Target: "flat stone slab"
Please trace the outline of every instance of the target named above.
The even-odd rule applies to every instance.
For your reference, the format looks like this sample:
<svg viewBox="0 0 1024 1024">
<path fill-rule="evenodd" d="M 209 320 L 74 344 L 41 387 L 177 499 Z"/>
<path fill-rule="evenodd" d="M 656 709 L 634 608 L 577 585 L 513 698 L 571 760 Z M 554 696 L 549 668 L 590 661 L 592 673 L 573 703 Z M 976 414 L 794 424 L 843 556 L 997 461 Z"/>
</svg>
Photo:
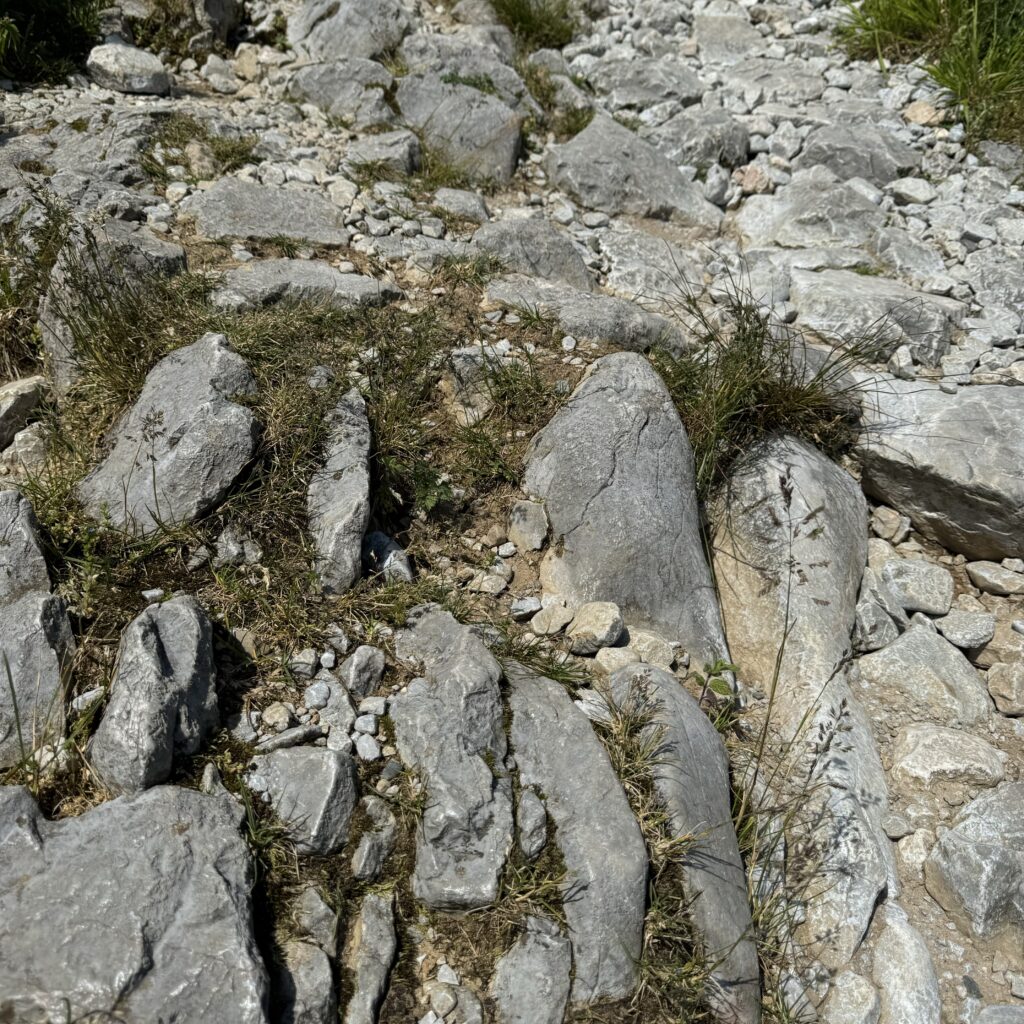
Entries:
<svg viewBox="0 0 1024 1024">
<path fill-rule="evenodd" d="M 508 271 L 552 281 L 560 281 L 582 291 L 595 291 L 596 284 L 571 238 L 546 219 L 531 218 L 486 222 L 473 235 L 473 245 L 496 257 Z"/>
<path fill-rule="evenodd" d="M 78 816 L 49 822 L 24 787 L 0 787 L 0 1015 L 13 1020 L 66 1020 L 109 1015 L 112 1006 L 124 1021 L 139 1024 L 161 1020 L 171 1006 L 180 1024 L 229 1021 L 233 1024 L 266 1024 L 268 982 L 252 927 L 251 892 L 254 881 L 249 852 L 240 832 L 242 811 L 229 797 L 162 785 L 139 795 L 111 800 Z"/>
<path fill-rule="evenodd" d="M 192 521 L 218 505 L 255 453 L 258 427 L 252 412 L 232 399 L 256 393 L 255 380 L 243 359 L 231 350 L 224 335 L 208 334 L 198 341 L 165 357 L 150 372 L 137 402 L 113 430 L 111 453 L 79 484 L 78 494 L 86 510 L 95 518 L 107 518 L 116 526 L 145 536 L 158 530 L 162 524 L 175 525 Z"/>
<path fill-rule="evenodd" d="M 562 686 L 518 666 L 507 671 L 512 722 L 510 733 L 522 784 L 535 786 L 543 793 L 546 808 L 556 827 L 556 839 L 567 869 L 564 909 L 572 945 L 575 974 L 571 990 L 571 1003 L 579 1006 L 605 999 L 628 999 L 636 984 L 646 901 L 647 856 L 641 833 L 607 755 L 585 715 L 574 704 Z"/>
<path fill-rule="evenodd" d="M 233 237 L 267 241 L 280 237 L 322 245 L 346 246 L 351 236 L 344 226 L 345 212 L 318 192 L 262 185 L 236 178 L 220 178 L 209 190 L 198 192 L 181 204 L 182 212 L 195 216 L 197 229 L 202 236 L 213 240 Z"/>
</svg>

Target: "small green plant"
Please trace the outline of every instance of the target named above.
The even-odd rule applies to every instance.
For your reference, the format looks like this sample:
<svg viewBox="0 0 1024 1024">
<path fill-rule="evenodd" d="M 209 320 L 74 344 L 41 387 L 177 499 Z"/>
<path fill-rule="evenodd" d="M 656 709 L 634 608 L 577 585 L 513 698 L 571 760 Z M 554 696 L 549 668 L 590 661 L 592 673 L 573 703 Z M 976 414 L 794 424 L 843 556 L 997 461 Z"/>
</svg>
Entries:
<svg viewBox="0 0 1024 1024">
<path fill-rule="evenodd" d="M 202 177 L 197 168 L 186 166 L 190 163 L 185 152 L 190 143 L 198 143 L 213 161 L 219 174 L 228 174 L 253 160 L 253 150 L 258 140 L 254 135 L 220 135 L 213 132 L 207 124 L 187 114 L 173 114 L 160 119 L 141 160 L 142 169 L 154 180 L 166 184 L 169 179 L 167 167 L 175 164 L 184 165 L 191 173 L 192 181 Z M 156 158 L 159 151 L 162 159 Z"/>
<path fill-rule="evenodd" d="M 98 16 L 101 4 L 98 0 L 6 0 L 0 22 L 0 75 L 24 82 L 58 82 L 81 67 L 94 42 L 99 25 Z"/>
<path fill-rule="evenodd" d="M 500 21 L 510 29 L 522 49 L 528 51 L 546 48 L 560 48 L 571 42 L 578 24 L 576 10 L 571 0 L 494 0 L 492 5 Z"/>
<path fill-rule="evenodd" d="M 475 89 L 486 94 L 497 95 L 497 89 L 491 77 L 485 74 L 465 75 L 454 73 L 447 73 L 442 76 L 442 81 L 448 84 L 464 85 Z"/>
<path fill-rule="evenodd" d="M 990 137 L 1018 143 L 1024 142 L 1024 4 L 1019 0 L 866 0 L 858 6 L 851 5 L 839 35 L 851 55 L 868 59 L 909 61 L 922 57 L 931 76 L 941 86 L 949 90 L 961 108 L 970 137 L 975 141 Z"/>
</svg>

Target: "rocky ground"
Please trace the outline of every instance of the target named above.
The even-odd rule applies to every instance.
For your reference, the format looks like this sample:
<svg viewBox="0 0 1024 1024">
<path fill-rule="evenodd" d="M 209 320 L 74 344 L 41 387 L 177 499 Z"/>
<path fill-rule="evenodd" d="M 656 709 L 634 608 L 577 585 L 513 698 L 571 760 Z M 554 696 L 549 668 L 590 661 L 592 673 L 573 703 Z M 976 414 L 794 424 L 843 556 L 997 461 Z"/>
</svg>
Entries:
<svg viewBox="0 0 1024 1024">
<path fill-rule="evenodd" d="M 841 1024 L 1020 1024 L 1024 1014 L 1024 156 L 1011 146 L 968 142 L 947 99 L 920 67 L 852 63 L 833 42 L 841 3 L 614 0 L 588 8 L 561 50 L 514 37 L 485 0 L 418 8 L 393 0 L 199 2 L 176 37 L 141 0 L 103 13 L 105 38 L 69 85 L 3 92 L 1 140 L 0 639 L 0 1020 L 314 1022 L 813 1021 Z M 691 374 L 744 331 L 785 358 L 787 385 L 818 381 L 833 412 L 816 433 L 777 423 L 709 469 Z"/>
</svg>

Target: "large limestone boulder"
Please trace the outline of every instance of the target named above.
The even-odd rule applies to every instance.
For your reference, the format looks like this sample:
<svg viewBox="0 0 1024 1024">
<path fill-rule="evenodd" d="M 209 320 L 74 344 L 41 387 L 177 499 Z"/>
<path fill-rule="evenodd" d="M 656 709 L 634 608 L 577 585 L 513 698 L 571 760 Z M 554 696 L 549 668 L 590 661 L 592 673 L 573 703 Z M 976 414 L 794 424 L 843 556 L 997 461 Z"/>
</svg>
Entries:
<svg viewBox="0 0 1024 1024">
<path fill-rule="evenodd" d="M 109 1016 L 112 1007 L 126 1024 L 151 1024 L 166 1017 L 170 1007 L 181 1024 L 229 1021 L 233 1024 L 266 1024 L 267 977 L 253 933 L 251 901 L 253 874 L 248 851 L 240 832 L 242 810 L 226 794 L 214 795 L 163 785 L 138 795 L 111 800 L 77 817 L 49 822 L 23 787 L 0 787 L 0 1018 L 21 1021 L 57 1021 Z"/>
<path fill-rule="evenodd" d="M 255 394 L 255 380 L 243 359 L 231 350 L 224 335 L 208 334 L 191 345 L 170 353 L 151 370 L 137 402 L 113 429 L 111 453 L 79 484 L 78 495 L 87 511 L 96 518 L 106 518 L 116 526 L 145 536 L 165 526 L 190 522 L 218 505 L 255 453 L 258 426 L 251 411 L 233 399 Z"/>
<path fill-rule="evenodd" d="M 977 560 L 1024 556 L 1024 389 L 991 384 L 962 388 L 953 396 L 926 382 L 871 378 L 865 384 L 861 433 L 857 451 L 863 465 L 863 486 L 869 495 L 909 516 L 916 530 L 947 548 Z"/>
<path fill-rule="evenodd" d="M 359 57 L 340 57 L 334 60 L 309 64 L 298 68 L 288 79 L 285 89 L 288 97 L 302 103 L 312 103 L 334 119 L 345 122 L 355 128 L 363 128 L 389 124 L 394 121 L 394 114 L 388 106 L 384 96 L 394 83 L 392 75 L 379 63 Z"/>
<path fill-rule="evenodd" d="M 64 602 L 51 594 L 50 580 L 38 533 L 38 524 L 29 502 L 16 489 L 0 490 L 0 767 L 8 767 L 29 755 L 37 744 L 60 734 L 64 723 L 63 682 L 75 645 Z"/>
<path fill-rule="evenodd" d="M 108 43 L 93 48 L 87 60 L 87 70 L 94 82 L 101 87 L 124 93 L 164 95 L 170 91 L 171 78 L 159 57 L 147 51 L 122 43 Z"/>
<path fill-rule="evenodd" d="M 412 27 L 413 20 L 408 9 L 398 0 L 306 0 L 288 20 L 287 33 L 288 44 L 304 55 L 315 60 L 328 60 L 351 57 L 371 59 L 394 50 Z"/>
<path fill-rule="evenodd" d="M 598 360 L 565 405 L 531 443 L 524 482 L 526 492 L 544 501 L 551 527 L 552 545 L 542 562 L 541 575 L 545 588 L 576 606 L 592 601 L 612 601 L 620 607 L 628 624 L 656 626 L 685 645 L 697 665 L 727 657 L 714 591 L 701 540 L 692 452 L 682 423 L 666 386 L 647 360 L 632 353 L 617 353 Z"/>
</svg>

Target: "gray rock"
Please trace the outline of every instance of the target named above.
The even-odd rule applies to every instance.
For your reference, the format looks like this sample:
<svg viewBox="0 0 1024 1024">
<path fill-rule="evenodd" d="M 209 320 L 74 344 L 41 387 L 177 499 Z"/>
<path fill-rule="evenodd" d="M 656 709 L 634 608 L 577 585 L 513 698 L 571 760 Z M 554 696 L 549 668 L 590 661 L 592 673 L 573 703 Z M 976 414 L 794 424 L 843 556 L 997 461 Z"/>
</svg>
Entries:
<svg viewBox="0 0 1024 1024">
<path fill-rule="evenodd" d="M 168 780 L 175 760 L 196 754 L 219 723 L 211 621 L 192 597 L 177 597 L 162 604 L 152 605 L 128 625 L 122 636 L 110 698 L 90 747 L 90 765 L 103 783 L 115 792 L 134 792 Z"/>
<path fill-rule="evenodd" d="M 509 540 L 521 551 L 538 551 L 542 549 L 548 533 L 548 521 L 544 506 L 537 502 L 526 500 L 516 501 L 510 515 L 508 531 Z"/>
<path fill-rule="evenodd" d="M 280 1009 L 280 1024 L 333 1024 L 337 1019 L 337 1004 L 331 960 L 324 951 L 314 944 L 297 940 L 288 940 L 283 947 L 283 961 L 277 972 L 275 992 Z"/>
<path fill-rule="evenodd" d="M 509 698 L 513 718 L 510 734 L 522 783 L 544 792 L 546 808 L 556 827 L 556 839 L 567 869 L 564 904 L 575 969 L 570 998 L 576 1006 L 601 1000 L 628 998 L 636 985 L 645 907 L 647 857 L 642 836 L 606 754 L 584 714 L 575 707 L 563 686 L 518 667 L 508 668 Z"/>
<path fill-rule="evenodd" d="M 372 575 L 380 574 L 386 582 L 413 582 L 414 573 L 411 561 L 405 550 L 389 536 L 379 531 L 372 531 L 364 537 L 362 548 L 362 562 L 366 571 Z"/>
<path fill-rule="evenodd" d="M 363 538 L 369 521 L 370 507 L 370 484 L 369 461 L 371 439 L 364 399 L 354 387 L 345 394 L 333 411 L 325 463 L 312 477 L 307 492 L 309 530 L 316 553 L 316 567 L 323 589 L 329 593 L 341 593 L 349 589 L 359 578 L 361 571 Z"/>
<path fill-rule="evenodd" d="M 698 44 L 702 61 L 720 64 L 733 64 L 762 50 L 764 46 L 764 39 L 751 23 L 750 17 L 743 7 L 727 0 L 717 0 L 695 16 L 693 22 L 693 34 Z"/>
<path fill-rule="evenodd" d="M 343 246 L 348 244 L 350 235 L 344 226 L 344 211 L 317 192 L 263 185 L 231 177 L 220 178 L 209 190 L 196 192 L 181 204 L 180 211 L 195 217 L 197 229 L 202 236 L 214 240 L 231 237 L 266 240 L 282 237 L 328 246 Z"/>
<path fill-rule="evenodd" d="M 347 941 L 344 957 L 345 968 L 353 975 L 353 992 L 343 1016 L 344 1024 L 376 1024 L 378 1010 L 386 992 L 388 980 L 397 950 L 397 937 L 394 923 L 393 898 L 390 894 L 369 893 L 363 897 Z"/>
<path fill-rule="evenodd" d="M 266 1024 L 267 978 L 252 930 L 251 896 L 253 876 L 247 847 L 239 832 L 241 812 L 230 798 L 162 785 L 139 795 L 111 800 L 78 816 L 48 822 L 23 787 L 0 787 L 0 1014 L 12 1020 L 57 1020 L 109 1015 L 112 1006 L 128 1024 L 158 1021 L 171 1005 L 180 1024 L 202 1024 L 215 1020 L 244 1024 Z"/>
<path fill-rule="evenodd" d="M 513 945 L 496 963 L 489 994 L 496 1008 L 496 1024 L 562 1024 L 569 997 L 572 960 L 569 940 L 561 934 L 556 924 L 548 919 L 530 916 L 526 918 L 523 932 Z"/>
<path fill-rule="evenodd" d="M 997 563 L 988 561 L 977 561 L 966 564 L 967 574 L 973 584 L 982 592 L 999 596 L 1015 596 L 1024 595 L 1024 574 L 1007 568 Z"/>
<path fill-rule="evenodd" d="M 954 590 L 954 581 L 951 573 L 943 567 L 919 559 L 895 559 L 886 562 L 882 567 L 881 578 L 905 612 L 921 611 L 931 615 L 945 615 L 950 611 Z"/>
<path fill-rule="evenodd" d="M 951 829 L 939 829 L 938 841 L 925 862 L 924 877 L 929 894 L 970 934 L 1002 949 L 1011 958 L 1017 958 L 1024 936 L 1024 782 L 1006 783 L 977 797 L 959 813 Z"/>
<path fill-rule="evenodd" d="M 30 503 L 15 489 L 0 490 L 0 670 L 0 768 L 16 764 L 31 753 L 35 745 L 60 736 L 65 720 L 63 685 L 64 674 L 70 667 L 75 644 L 64 603 L 51 595 L 49 575 L 38 535 L 38 524 Z"/>
<path fill-rule="evenodd" d="M 288 97 L 299 102 L 312 104 L 322 110 L 332 118 L 359 128 L 367 128 L 391 123 L 395 116 L 387 104 L 385 96 L 394 83 L 393 77 L 381 64 L 358 57 L 346 56 L 324 63 L 311 64 L 298 68 L 288 79 L 285 90 Z"/>
<path fill-rule="evenodd" d="M 339 676 L 343 684 L 354 697 L 364 698 L 379 687 L 386 665 L 383 651 L 370 645 L 360 645 L 342 664 L 339 671 Z"/>
<path fill-rule="evenodd" d="M 395 94 L 395 100 L 407 125 L 420 133 L 425 143 L 440 156 L 464 173 L 478 179 L 507 183 L 514 172 L 520 145 L 522 118 L 498 99 L 469 86 L 447 83 L 435 74 L 405 76 L 401 79 Z"/>
<path fill-rule="evenodd" d="M 661 237 L 616 221 L 600 235 L 601 250 L 610 262 L 605 284 L 607 290 L 618 296 L 635 301 L 645 309 L 679 320 L 681 300 L 693 291 L 701 291 L 704 278 L 703 266 L 690 250 Z"/>
<path fill-rule="evenodd" d="M 884 649 L 863 656 L 857 661 L 862 682 L 891 704 L 892 721 L 914 721 L 923 717 L 938 724 L 949 726 L 968 726 L 984 720 L 990 709 L 989 700 L 977 672 L 959 650 L 935 632 L 914 626 Z"/>
<path fill-rule="evenodd" d="M 542 562 L 541 575 L 545 588 L 577 606 L 588 601 L 614 601 L 631 623 L 660 627 L 670 638 L 679 640 L 700 665 L 727 657 L 714 592 L 700 537 L 692 455 L 686 434 L 666 387 L 648 361 L 637 355 L 618 353 L 598 359 L 565 405 L 531 443 L 525 477 L 524 490 L 544 500 L 554 543 Z"/>
<path fill-rule="evenodd" d="M 1024 715 L 1024 665 L 1018 662 L 1011 664 L 999 663 L 993 664 L 987 673 L 987 684 L 989 692 L 999 712 L 1005 715 L 1014 717 Z"/>
<path fill-rule="evenodd" d="M 991 246 L 966 255 L 963 266 L 974 292 L 976 301 L 983 306 L 1000 306 L 1019 312 L 1024 312 L 1024 287 L 1016 271 L 1020 257 L 1008 246 Z"/>
<path fill-rule="evenodd" d="M 318 0 L 305 0 L 304 4 L 288 19 L 287 38 L 289 45 L 312 59 L 335 60 L 342 58 L 374 58 L 396 49 L 413 25 L 408 11 L 399 0 Z"/>
<path fill-rule="evenodd" d="M 723 741 L 696 701 L 680 685 L 677 677 L 664 669 L 627 667 L 613 674 L 609 689 L 618 707 L 624 712 L 651 716 L 645 732 L 660 739 L 653 775 L 654 786 L 668 813 L 671 835 L 697 837 L 687 851 L 683 867 L 690 917 L 712 967 L 705 995 L 717 1020 L 756 1024 L 760 1019 L 761 993 L 760 972 L 747 893 L 746 875 L 732 820 L 729 760 Z"/>
<path fill-rule="evenodd" d="M 885 905 L 880 912 L 883 927 L 875 942 L 873 978 L 878 989 L 881 1005 L 881 1019 L 894 1024 L 939 1024 L 941 1005 L 938 980 L 927 945 L 921 935 L 910 923 L 905 913 L 891 905 Z"/>
<path fill-rule="evenodd" d="M 752 195 L 747 198 L 735 215 L 735 225 L 746 248 L 765 248 L 777 245 L 786 248 L 826 248 L 844 246 L 856 247 L 866 245 L 885 224 L 885 214 L 850 185 L 836 182 L 833 176 L 826 174 L 794 175 L 793 181 L 772 195 Z"/>
<path fill-rule="evenodd" d="M 373 167 L 378 165 L 404 175 L 410 175 L 420 168 L 422 157 L 420 141 L 416 134 L 405 129 L 362 137 L 352 142 L 346 152 L 345 162 L 347 166 L 358 169 L 363 166 Z"/>
<path fill-rule="evenodd" d="M 373 881 L 378 877 L 386 860 L 393 850 L 397 837 L 397 822 L 387 804 L 378 797 L 367 795 L 361 801 L 362 808 L 371 823 L 361 836 L 352 858 L 351 866 L 353 876 L 361 881 Z"/>
<path fill-rule="evenodd" d="M 896 623 L 884 606 L 875 599 L 862 584 L 861 594 L 857 602 L 855 627 L 853 637 L 854 650 L 858 653 L 867 653 L 881 649 L 898 638 L 900 630 Z M 867 568 L 866 572 L 873 571 Z"/>
<path fill-rule="evenodd" d="M 993 639 L 995 632 L 995 616 L 987 612 L 968 612 L 955 609 L 935 621 L 936 628 L 948 640 L 962 650 L 972 650 L 983 646 Z"/>
<path fill-rule="evenodd" d="M 667 101 L 687 106 L 698 102 L 706 89 L 699 76 L 680 61 L 667 57 L 644 57 L 633 54 L 629 56 L 613 56 L 600 59 L 587 73 L 587 79 L 598 95 L 604 98 L 607 109 L 613 111 L 626 109 L 641 110 Z"/>
<path fill-rule="evenodd" d="M 413 892 L 429 906 L 447 910 L 465 910 L 491 903 L 497 895 L 499 876 L 512 842 L 512 811 L 511 786 L 508 777 L 491 769 L 504 763 L 506 744 L 499 684 L 502 670 L 477 635 L 436 606 L 426 606 L 410 617 L 410 626 L 395 639 L 399 658 L 422 665 L 427 684 L 394 697 L 389 706 L 397 747 L 404 763 L 418 771 L 428 794 L 417 839 Z"/>
<path fill-rule="evenodd" d="M 931 790 L 936 784 L 947 782 L 960 783 L 980 787 L 994 786 L 1003 780 L 1007 755 L 979 737 L 965 732 L 928 723 L 918 723 L 904 727 L 897 736 L 893 749 L 891 774 L 894 779 L 905 784 L 918 784 Z"/>
<path fill-rule="evenodd" d="M 295 902 L 294 917 L 301 934 L 325 952 L 329 957 L 334 958 L 337 950 L 337 936 L 338 916 L 324 900 L 314 885 L 305 885 Z"/>
<path fill-rule="evenodd" d="M 530 218 L 502 221 L 491 221 L 481 226 L 472 237 L 474 245 L 498 258 L 506 270 L 546 280 L 560 281 L 582 291 L 595 291 L 596 285 L 577 248 L 569 237 L 547 220 Z"/>
<path fill-rule="evenodd" d="M 281 259 L 255 260 L 227 272 L 211 299 L 216 306 L 238 312 L 281 302 L 288 303 L 309 302 L 337 309 L 378 306 L 402 297 L 402 291 L 390 282 L 354 273 L 342 273 L 322 260 Z"/>
<path fill-rule="evenodd" d="M 610 214 L 624 214 L 668 220 L 715 235 L 721 220 L 721 212 L 704 198 L 699 187 L 682 176 L 674 164 L 650 144 L 608 117 L 598 114 L 584 130 L 566 143 L 549 147 L 544 159 L 544 167 L 551 181 L 586 207 Z"/>
<path fill-rule="evenodd" d="M 798 311 L 798 324 L 827 342 L 864 343 L 876 346 L 882 356 L 889 357 L 899 346 L 906 345 L 917 363 L 934 368 L 948 351 L 955 326 L 965 311 L 963 305 L 950 299 L 918 292 L 897 281 L 840 270 L 809 271 L 794 269 L 791 274 L 790 300 Z"/>
<path fill-rule="evenodd" d="M 231 350 L 224 335 L 206 334 L 199 341 L 166 355 L 149 373 L 139 398 L 114 429 L 111 453 L 79 484 L 78 493 L 85 509 L 96 518 L 108 517 L 115 526 L 144 536 L 166 526 L 192 521 L 217 506 L 255 453 L 257 425 L 251 410 L 233 401 L 234 397 L 255 394 L 255 381 L 243 359 Z"/>
<path fill-rule="evenodd" d="M 1019 1005 L 1009 1005 L 989 1006 L 982 1009 L 974 1019 L 974 1024 L 1024 1024 L 1024 1006 Z"/>
<path fill-rule="evenodd" d="M 960 389 L 952 396 L 937 387 L 920 381 L 908 382 L 883 379 L 867 386 L 871 393 L 863 405 L 862 431 L 857 450 L 863 466 L 863 485 L 867 493 L 909 516 L 916 530 L 950 550 L 978 559 L 1024 556 L 1024 395 L 1024 389 L 999 386 L 977 386 Z"/>
<path fill-rule="evenodd" d="M 297 849 L 302 853 L 329 855 L 341 850 L 348 838 L 349 822 L 358 799 L 358 780 L 354 763 L 350 755 L 341 751 L 310 747 L 292 747 L 254 756 L 247 778 L 249 787 L 268 797 L 278 817 L 288 825 Z"/>
<path fill-rule="evenodd" d="M 229 37 L 239 26 L 243 11 L 243 0 L 192 0 L 192 10 L 198 24 L 212 33 L 213 37 L 220 43 L 226 43 Z"/>
<path fill-rule="evenodd" d="M 43 396 L 46 382 L 43 376 L 32 376 L 13 381 L 0 386 L 0 451 L 5 450 L 13 441 L 16 434 L 24 429 Z"/>
<path fill-rule="evenodd" d="M 612 602 L 597 601 L 583 604 L 576 610 L 571 627 L 568 632 L 571 653 L 578 655 L 594 655 L 599 649 L 614 646 L 622 635 L 624 627 L 621 613 L 617 605 Z"/>
<path fill-rule="evenodd" d="M 745 126 L 722 109 L 695 109 L 685 110 L 650 131 L 647 137 L 663 155 L 674 164 L 683 164 L 705 169 L 716 163 L 727 168 L 735 168 L 747 161 L 749 149 L 749 133 Z"/>
<path fill-rule="evenodd" d="M 851 970 L 844 970 L 832 979 L 827 998 L 820 1008 L 820 1019 L 826 1024 L 878 1024 L 880 1015 L 880 1000 L 874 985 L 865 978 Z"/>
<path fill-rule="evenodd" d="M 87 58 L 86 66 L 90 77 L 101 87 L 124 93 L 164 95 L 170 91 L 171 79 L 159 57 L 147 51 L 121 43 L 111 43 L 94 47 Z"/>
<path fill-rule="evenodd" d="M 521 790 L 516 810 L 516 821 L 518 828 L 518 841 L 520 849 L 527 860 L 534 860 L 543 849 L 547 840 L 547 814 L 543 802 L 534 790 L 526 788 Z"/>
<path fill-rule="evenodd" d="M 511 275 L 490 281 L 485 293 L 488 304 L 501 305 L 551 316 L 557 320 L 562 331 L 580 341 L 609 343 L 618 348 L 637 351 L 659 348 L 678 354 L 684 347 L 684 338 L 678 326 L 630 301 L 605 295 L 579 291 L 566 285 L 547 282 L 519 275 Z"/>
<path fill-rule="evenodd" d="M 821 97 L 826 84 L 821 74 L 812 68 L 808 62 L 790 59 L 782 60 L 759 57 L 753 57 L 724 68 L 722 75 L 725 84 L 739 94 L 760 94 L 766 103 L 776 102 L 789 105 L 806 103 Z"/>
<path fill-rule="evenodd" d="M 836 124 L 816 128 L 805 139 L 802 151 L 793 164 L 798 169 L 823 165 L 843 180 L 858 178 L 883 185 L 918 167 L 921 161 L 920 152 L 904 143 L 884 128 L 868 125 L 849 126 Z"/>
<path fill-rule="evenodd" d="M 489 212 L 483 198 L 475 192 L 460 189 L 440 188 L 434 194 L 433 205 L 453 217 L 473 223 L 484 224 L 489 218 Z"/>
<path fill-rule="evenodd" d="M 818 959 L 834 969 L 847 964 L 865 936 L 879 897 L 896 880 L 890 845 L 882 824 L 889 806 L 885 777 L 866 714 L 853 698 L 846 668 L 858 594 L 867 553 L 867 506 L 853 478 L 804 442 L 784 437 L 763 443 L 735 466 L 728 483 L 730 510 L 714 537 L 715 569 L 730 648 L 747 681 L 774 693 L 773 730 L 792 765 L 801 762 L 796 750 L 806 750 L 806 763 L 813 763 L 813 781 L 796 768 L 788 785 L 796 785 L 814 823 L 809 836 L 819 866 L 799 937 Z M 820 749 L 821 736 L 833 735 L 840 730 L 843 743 Z"/>
</svg>

